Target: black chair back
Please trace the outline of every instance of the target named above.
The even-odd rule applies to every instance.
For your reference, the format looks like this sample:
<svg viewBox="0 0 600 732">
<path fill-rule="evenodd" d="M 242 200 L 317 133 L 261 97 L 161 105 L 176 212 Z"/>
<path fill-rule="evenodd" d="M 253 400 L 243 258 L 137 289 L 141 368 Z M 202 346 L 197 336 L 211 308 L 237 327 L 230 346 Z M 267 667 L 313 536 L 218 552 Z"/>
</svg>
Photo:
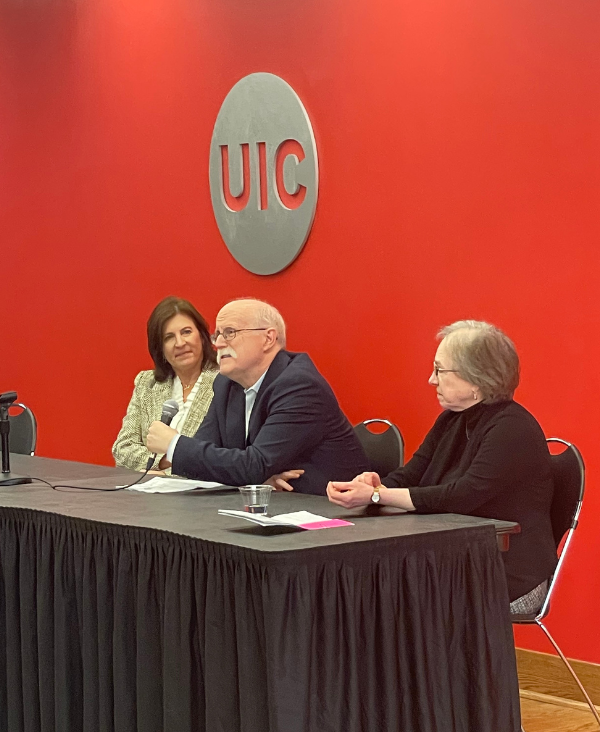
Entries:
<svg viewBox="0 0 600 732">
<path fill-rule="evenodd" d="M 560 444 L 566 447 L 564 451 L 558 454 L 551 455 L 552 469 L 554 484 L 554 491 L 551 508 L 551 519 L 555 543 L 558 548 L 564 536 L 569 529 L 576 528 L 577 520 L 584 493 L 585 479 L 585 469 L 582 457 L 576 446 L 558 438 L 548 438 L 548 444 Z"/>
<path fill-rule="evenodd" d="M 380 477 L 384 477 L 402 465 L 404 461 L 404 441 L 398 428 L 392 422 L 382 419 L 370 419 L 358 424 L 353 428 L 369 460 L 371 470 L 378 473 Z M 385 424 L 386 430 L 380 433 L 374 433 L 369 430 L 368 424 Z"/>
<path fill-rule="evenodd" d="M 21 409 L 20 413 L 15 415 L 9 414 L 10 426 L 9 442 L 10 452 L 25 455 L 33 455 L 35 451 L 37 440 L 37 423 L 34 414 L 29 408 L 22 404 L 16 403 L 11 406 L 11 409 L 16 408 Z"/>
</svg>

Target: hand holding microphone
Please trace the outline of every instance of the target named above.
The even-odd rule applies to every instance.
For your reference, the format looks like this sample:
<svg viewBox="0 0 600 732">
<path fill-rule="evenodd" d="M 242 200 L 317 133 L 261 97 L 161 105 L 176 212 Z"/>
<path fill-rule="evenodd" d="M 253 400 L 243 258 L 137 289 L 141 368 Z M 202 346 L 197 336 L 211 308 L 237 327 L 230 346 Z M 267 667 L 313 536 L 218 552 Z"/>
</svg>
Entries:
<svg viewBox="0 0 600 732">
<path fill-rule="evenodd" d="M 172 439 L 178 432 L 169 426 L 172 420 L 180 409 L 177 403 L 174 399 L 170 399 L 164 402 L 160 421 L 153 422 L 147 436 L 147 448 L 154 454 L 149 459 L 146 467 L 146 471 L 151 469 L 155 461 L 158 454 L 165 454 Z"/>
</svg>

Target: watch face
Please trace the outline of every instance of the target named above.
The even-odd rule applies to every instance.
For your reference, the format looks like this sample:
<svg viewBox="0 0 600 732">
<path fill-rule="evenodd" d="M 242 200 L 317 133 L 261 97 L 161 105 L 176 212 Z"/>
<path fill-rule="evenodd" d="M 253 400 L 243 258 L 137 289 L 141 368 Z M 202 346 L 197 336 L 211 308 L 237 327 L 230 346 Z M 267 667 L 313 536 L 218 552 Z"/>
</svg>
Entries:
<svg viewBox="0 0 600 732">
<path fill-rule="evenodd" d="M 375 491 L 372 496 L 372 502 L 377 503 L 378 503 L 380 499 L 380 495 L 379 491 Z"/>
</svg>

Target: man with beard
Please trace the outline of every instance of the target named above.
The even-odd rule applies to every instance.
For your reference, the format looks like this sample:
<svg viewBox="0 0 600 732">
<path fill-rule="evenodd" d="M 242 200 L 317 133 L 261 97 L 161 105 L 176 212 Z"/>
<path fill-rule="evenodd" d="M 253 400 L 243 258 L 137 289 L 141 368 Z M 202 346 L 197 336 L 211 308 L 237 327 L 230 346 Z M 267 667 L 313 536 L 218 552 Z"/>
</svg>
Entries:
<svg viewBox="0 0 600 732">
<path fill-rule="evenodd" d="M 212 338 L 217 350 L 220 373 L 214 381 L 214 397 L 204 421 L 193 438 L 177 435 L 174 430 L 158 421 L 151 425 L 147 440 L 148 448 L 153 452 L 165 454 L 174 474 L 231 485 L 260 484 L 268 482 L 276 488 L 292 490 L 289 480 L 294 480 L 293 489 L 299 492 L 325 495 L 327 483 L 333 479 L 349 480 L 368 468 L 367 458 L 350 424 L 340 408 L 332 389 L 306 353 L 293 353 L 285 350 L 285 324 L 279 312 L 269 304 L 252 298 L 231 301 L 221 309 L 216 320 L 216 330 Z"/>
</svg>

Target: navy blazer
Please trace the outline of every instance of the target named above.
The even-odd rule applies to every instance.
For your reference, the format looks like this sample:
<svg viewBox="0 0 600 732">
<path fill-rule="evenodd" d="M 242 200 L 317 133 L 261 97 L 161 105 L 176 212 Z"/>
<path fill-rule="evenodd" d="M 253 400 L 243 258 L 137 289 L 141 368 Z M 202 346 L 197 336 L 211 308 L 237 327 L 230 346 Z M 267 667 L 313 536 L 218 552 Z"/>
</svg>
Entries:
<svg viewBox="0 0 600 732">
<path fill-rule="evenodd" d="M 305 474 L 291 482 L 295 491 L 323 495 L 330 480 L 350 480 L 368 468 L 368 461 L 351 425 L 341 410 L 332 389 L 316 368 L 307 354 L 280 351 L 271 364 L 260 387 L 251 414 L 247 441 L 245 434 L 245 395 L 242 386 L 220 374 L 214 381 L 214 397 L 204 421 L 193 438 L 180 436 L 174 452 L 172 472 L 186 477 L 214 481 L 229 485 L 261 484 L 271 476 L 292 469 L 305 469 Z"/>
</svg>

